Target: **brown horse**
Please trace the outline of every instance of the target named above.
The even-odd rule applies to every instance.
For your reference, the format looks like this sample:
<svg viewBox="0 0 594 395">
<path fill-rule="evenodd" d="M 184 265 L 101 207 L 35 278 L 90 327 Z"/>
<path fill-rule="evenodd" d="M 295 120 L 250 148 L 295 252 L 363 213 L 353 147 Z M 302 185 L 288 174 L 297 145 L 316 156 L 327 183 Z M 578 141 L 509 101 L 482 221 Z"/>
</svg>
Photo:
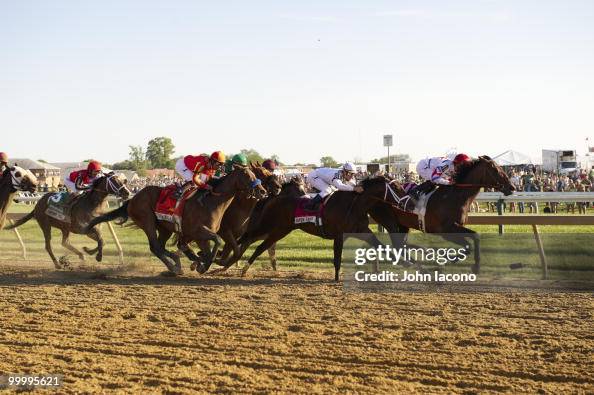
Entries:
<svg viewBox="0 0 594 395">
<path fill-rule="evenodd" d="M 341 264 L 344 233 L 363 233 L 370 234 L 368 212 L 371 207 L 379 200 L 384 200 L 388 180 L 382 176 L 363 180 L 360 185 L 364 188 L 362 193 L 339 191 L 334 193 L 326 202 L 323 217 L 323 226 L 318 226 L 312 223 L 294 224 L 294 214 L 299 198 L 291 197 L 278 197 L 272 200 L 265 208 L 255 228 L 248 231 L 239 240 L 243 252 L 252 243 L 265 235 L 265 239 L 255 250 L 243 270 L 243 276 L 256 258 L 277 241 L 281 239 L 297 228 L 310 234 L 328 239 L 333 239 L 335 278 L 338 282 Z"/>
<path fill-rule="evenodd" d="M 254 205 L 247 216 L 243 216 L 232 211 L 233 204 L 225 214 L 219 235 L 225 240 L 226 244 L 222 251 L 219 262 L 223 266 L 228 267 L 237 261 L 243 253 L 237 244 L 237 239 L 247 231 L 256 227 L 262 214 L 264 207 L 277 197 L 295 197 L 304 196 L 306 193 L 303 183 L 296 180 L 292 180 L 283 184 L 279 193 L 274 195 L 269 192 L 269 196 L 266 199 L 260 200 Z M 277 270 L 276 263 L 276 242 L 268 250 L 270 260 L 273 270 Z M 226 231 L 230 233 L 228 237 L 232 244 L 229 244 L 221 232 L 226 226 Z M 229 215 L 229 222 L 225 225 L 225 221 Z M 229 255 L 233 249 L 233 255 Z"/>
<path fill-rule="evenodd" d="M 217 235 L 224 213 L 231 204 L 236 196 L 247 192 L 258 198 L 264 197 L 266 193 L 260 182 L 248 168 L 237 167 L 222 180 L 211 192 L 202 197 L 197 193 L 186 201 L 183 214 L 181 234 L 178 239 L 178 248 L 190 259 L 194 261 L 194 266 L 198 266 L 198 272 L 203 273 L 208 269 L 220 246 L 222 239 Z M 155 186 L 146 186 L 121 207 L 91 221 L 90 226 L 120 218 L 126 219 L 131 218 L 137 226 L 143 230 L 146 234 L 151 252 L 159 258 L 173 274 L 181 274 L 181 263 L 179 257 L 166 249 L 165 244 L 175 230 L 174 223 L 157 219 L 154 211 L 162 188 Z M 201 250 L 198 258 L 193 252 L 188 244 L 194 241 L 198 243 Z M 215 243 L 211 251 L 209 244 L 210 240 Z"/>
<path fill-rule="evenodd" d="M 37 178 L 29 171 L 17 166 L 13 166 L 5 170 L 0 178 L 0 231 L 3 227 L 8 209 L 13 200 L 15 193 L 19 191 L 35 192 L 37 185 Z"/>
<path fill-rule="evenodd" d="M 7 229 L 11 229 L 20 226 L 34 217 L 41 228 L 45 239 L 45 248 L 52 260 L 56 268 L 60 269 L 64 266 L 56 259 L 51 246 L 51 227 L 60 229 L 62 236 L 62 246 L 77 255 L 80 260 L 84 260 L 84 254 L 73 246 L 69 241 L 70 233 L 83 234 L 97 242 L 97 247 L 93 249 L 83 248 L 88 255 L 96 255 L 97 262 L 102 262 L 104 242 L 99 227 L 86 228 L 89 222 L 100 215 L 107 207 L 107 199 L 110 194 L 125 199 L 129 198 L 130 192 L 125 185 L 126 179 L 112 172 L 96 179 L 93 183 L 89 191 L 79 196 L 70 198 L 75 199 L 70 210 L 70 221 L 57 219 L 48 215 L 46 211 L 52 199 L 59 200 L 62 196 L 58 193 L 47 193 L 38 202 L 33 210 Z"/>
<path fill-rule="evenodd" d="M 439 233 L 445 239 L 463 246 L 467 244 L 467 238 L 473 239 L 475 260 L 472 270 L 477 274 L 480 269 L 480 239 L 476 232 L 464 226 L 467 219 L 471 204 L 478 194 L 481 188 L 489 187 L 508 195 L 513 194 L 514 188 L 505 172 L 489 156 L 481 156 L 465 166 L 455 176 L 453 185 L 447 186 L 439 186 L 427 203 L 425 218 L 425 233 Z M 419 220 L 416 214 L 398 209 L 394 204 L 379 201 L 370 210 L 370 216 L 379 224 L 385 227 L 393 235 L 392 242 L 396 244 L 405 243 L 407 234 L 410 228 L 419 230 Z M 395 188 L 399 197 L 405 196 L 402 188 Z M 395 234 L 400 233 L 402 237 Z"/>
</svg>

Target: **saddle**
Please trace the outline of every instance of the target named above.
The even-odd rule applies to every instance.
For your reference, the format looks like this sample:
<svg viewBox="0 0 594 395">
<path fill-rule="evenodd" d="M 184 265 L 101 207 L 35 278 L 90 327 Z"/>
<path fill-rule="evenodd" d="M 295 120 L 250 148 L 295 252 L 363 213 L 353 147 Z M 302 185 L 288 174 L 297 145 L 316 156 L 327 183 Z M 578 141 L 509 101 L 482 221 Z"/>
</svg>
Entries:
<svg viewBox="0 0 594 395">
<path fill-rule="evenodd" d="M 177 185 L 173 184 L 161 189 L 154 212 L 158 220 L 174 223 L 176 233 L 177 232 L 181 232 L 183 213 L 186 201 L 197 192 L 197 188 L 190 188 L 184 192 L 182 196 L 179 199 L 175 196 L 178 189 Z"/>
</svg>

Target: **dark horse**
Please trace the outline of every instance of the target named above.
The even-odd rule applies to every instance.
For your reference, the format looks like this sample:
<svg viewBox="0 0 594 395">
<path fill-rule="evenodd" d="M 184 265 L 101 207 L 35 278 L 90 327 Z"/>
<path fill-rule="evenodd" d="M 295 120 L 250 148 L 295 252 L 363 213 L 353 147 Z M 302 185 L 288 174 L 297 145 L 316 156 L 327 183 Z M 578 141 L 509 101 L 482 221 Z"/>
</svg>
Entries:
<svg viewBox="0 0 594 395">
<path fill-rule="evenodd" d="M 56 259 L 51 246 L 51 227 L 60 228 L 62 235 L 62 246 L 76 254 L 83 261 L 85 256 L 69 242 L 70 233 L 83 234 L 97 242 L 97 247 L 93 249 L 83 248 L 88 255 L 95 255 L 98 262 L 102 261 L 104 243 L 99 227 L 87 227 L 90 221 L 100 215 L 107 207 L 107 197 L 112 194 L 125 200 L 129 197 L 130 193 L 125 184 L 125 179 L 112 172 L 96 179 L 88 192 L 76 197 L 72 197 L 74 200 L 70 209 L 70 222 L 51 217 L 46 212 L 51 199 L 58 194 L 54 193 L 45 194 L 39 201 L 31 212 L 19 220 L 15 224 L 8 227 L 10 229 L 20 226 L 35 217 L 42 230 L 45 241 L 45 248 L 52 260 L 56 268 L 60 269 L 64 266 Z"/>
<path fill-rule="evenodd" d="M 489 187 L 508 195 L 513 194 L 514 188 L 505 172 L 489 156 L 482 156 L 463 167 L 454 177 L 455 184 L 448 186 L 439 186 L 428 201 L 425 216 L 425 233 L 438 233 L 445 239 L 463 246 L 467 244 L 467 236 L 474 241 L 475 262 L 472 268 L 473 272 L 478 273 L 480 269 L 480 240 L 476 232 L 464 226 L 466 222 L 471 204 L 478 194 L 481 188 Z M 378 201 L 369 212 L 370 216 L 378 223 L 385 227 L 390 233 L 394 233 L 392 243 L 404 243 L 410 228 L 419 230 L 419 222 L 416 214 L 399 209 L 392 203 Z M 405 194 L 401 187 L 393 188 L 400 197 Z M 400 237 L 395 233 L 400 233 L 402 237 Z"/>
<path fill-rule="evenodd" d="M 7 212 L 9 207 L 12 202 L 14 194 L 19 191 L 35 192 L 37 185 L 37 178 L 29 171 L 17 166 L 6 169 L 0 178 L 0 229 L 4 228 L 3 227 Z"/>
<path fill-rule="evenodd" d="M 269 194 L 267 198 L 257 201 L 249 210 L 249 214 L 245 207 L 250 203 L 242 202 L 242 212 L 232 211 L 233 205 L 226 212 L 221 225 L 221 230 L 219 233 L 226 243 L 220 258 L 220 264 L 227 267 L 238 261 L 244 251 L 237 245 L 237 239 L 247 231 L 255 229 L 266 206 L 272 201 L 278 197 L 297 197 L 307 195 L 303 183 L 294 179 L 282 184 L 280 193 L 272 194 L 269 189 Z M 268 248 L 268 252 L 272 268 L 276 271 L 276 242 Z M 223 229 L 230 234 L 228 236 L 229 243 L 223 234 Z M 233 255 L 230 254 L 233 249 Z"/>
<path fill-rule="evenodd" d="M 200 198 L 199 193 L 195 194 L 186 201 L 182 220 L 182 232 L 178 239 L 178 248 L 198 266 L 198 272 L 203 273 L 209 268 L 223 240 L 217 235 L 224 213 L 237 195 L 248 192 L 258 198 L 265 196 L 266 192 L 257 178 L 248 168 L 237 167 L 222 180 L 211 192 Z M 93 220 L 89 226 L 119 218 L 127 219 L 131 218 L 137 226 L 143 230 L 147 236 L 151 252 L 159 258 L 173 274 L 181 274 L 181 263 L 179 257 L 165 248 L 165 244 L 175 230 L 174 223 L 157 219 L 154 211 L 162 189 L 156 186 L 147 186 L 140 191 L 131 199 L 119 208 Z M 201 250 L 200 257 L 196 256 L 188 244 L 194 241 L 198 243 Z M 209 244 L 210 240 L 215 243 L 211 251 Z"/>
<path fill-rule="evenodd" d="M 295 229 L 299 229 L 316 236 L 333 240 L 335 278 L 338 282 L 341 263 L 344 237 L 344 233 L 363 233 L 370 234 L 368 212 L 370 208 L 385 196 L 388 180 L 382 176 L 363 180 L 360 185 L 364 188 L 362 193 L 339 191 L 334 193 L 326 202 L 323 217 L 323 226 L 318 226 L 312 223 L 294 224 L 294 214 L 299 198 L 293 197 L 277 197 L 269 202 L 262 213 L 256 226 L 244 234 L 239 240 L 242 251 L 255 241 L 265 235 L 265 239 L 255 250 L 243 270 L 244 275 L 256 258 L 277 241 L 283 238 Z"/>
</svg>

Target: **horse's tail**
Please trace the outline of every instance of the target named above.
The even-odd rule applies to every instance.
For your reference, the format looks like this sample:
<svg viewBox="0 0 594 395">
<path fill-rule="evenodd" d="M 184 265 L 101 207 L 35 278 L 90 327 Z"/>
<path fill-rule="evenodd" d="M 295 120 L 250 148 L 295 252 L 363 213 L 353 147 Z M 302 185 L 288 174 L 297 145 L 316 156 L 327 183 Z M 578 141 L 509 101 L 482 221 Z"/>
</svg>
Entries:
<svg viewBox="0 0 594 395">
<path fill-rule="evenodd" d="M 18 227 L 22 225 L 30 220 L 34 217 L 35 210 L 33 210 L 25 216 L 19 219 L 15 222 L 3 228 L 6 230 L 10 230 Z"/>
<path fill-rule="evenodd" d="M 128 220 L 128 212 L 127 210 L 129 201 L 127 201 L 122 204 L 122 206 L 114 210 L 102 215 L 95 218 L 91 220 L 84 230 L 84 233 L 89 233 L 90 229 L 99 224 L 105 222 L 111 221 L 118 218 L 121 218 L 120 224 L 122 224 Z"/>
</svg>

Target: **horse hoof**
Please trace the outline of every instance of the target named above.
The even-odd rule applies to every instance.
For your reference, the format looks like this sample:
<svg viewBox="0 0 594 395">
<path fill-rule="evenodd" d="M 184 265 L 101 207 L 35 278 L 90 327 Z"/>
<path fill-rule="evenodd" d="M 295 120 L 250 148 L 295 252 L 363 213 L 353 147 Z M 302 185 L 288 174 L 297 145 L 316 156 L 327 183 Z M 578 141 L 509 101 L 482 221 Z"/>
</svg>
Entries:
<svg viewBox="0 0 594 395">
<path fill-rule="evenodd" d="M 195 271 L 197 267 L 198 264 L 195 262 L 193 262 L 190 267 L 191 272 L 192 271 Z"/>
<path fill-rule="evenodd" d="M 102 260 L 102 255 L 100 255 L 98 254 L 95 258 L 97 262 L 101 262 Z"/>
<path fill-rule="evenodd" d="M 197 268 L 197 270 L 199 274 L 203 274 L 207 272 L 208 268 L 207 266 L 202 263 L 200 263 L 200 264 Z"/>
<path fill-rule="evenodd" d="M 480 270 L 480 266 L 475 265 L 474 264 L 471 268 L 473 274 L 479 274 Z"/>
</svg>

